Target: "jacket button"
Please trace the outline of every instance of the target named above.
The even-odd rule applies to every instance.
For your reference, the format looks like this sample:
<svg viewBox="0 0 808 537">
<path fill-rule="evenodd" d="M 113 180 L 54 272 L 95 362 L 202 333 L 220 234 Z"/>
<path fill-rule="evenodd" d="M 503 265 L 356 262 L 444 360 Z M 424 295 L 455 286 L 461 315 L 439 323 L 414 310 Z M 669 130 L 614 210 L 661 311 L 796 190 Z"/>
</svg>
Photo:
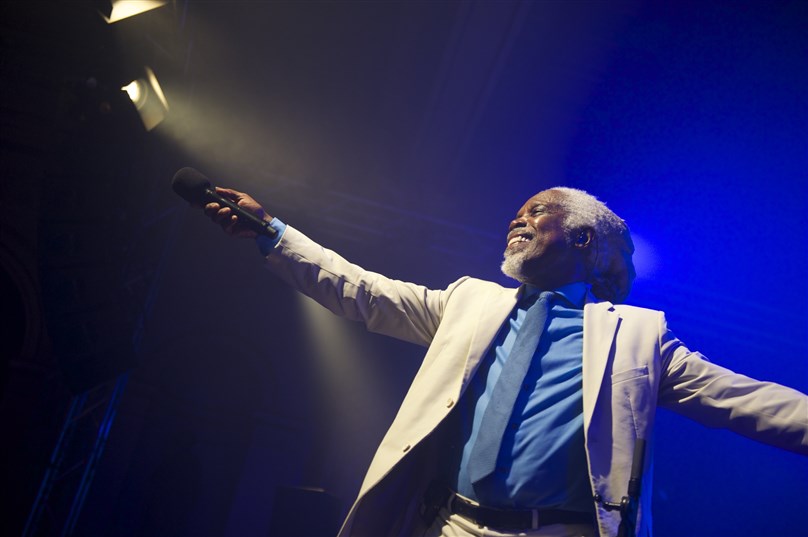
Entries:
<svg viewBox="0 0 808 537">
<path fill-rule="evenodd" d="M 403 452 L 406 452 L 410 450 L 412 445 L 408 444 L 403 448 Z"/>
<path fill-rule="evenodd" d="M 451 408 L 454 404 L 454 400 L 452 398 L 448 398 L 446 402 L 446 406 L 447 408 Z"/>
</svg>

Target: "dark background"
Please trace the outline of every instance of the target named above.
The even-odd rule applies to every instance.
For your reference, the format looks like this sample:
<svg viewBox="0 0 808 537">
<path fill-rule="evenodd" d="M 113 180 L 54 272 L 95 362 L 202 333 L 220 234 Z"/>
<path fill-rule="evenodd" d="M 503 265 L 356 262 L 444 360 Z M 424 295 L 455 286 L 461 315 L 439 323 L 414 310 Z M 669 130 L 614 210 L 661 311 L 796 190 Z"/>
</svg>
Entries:
<svg viewBox="0 0 808 537">
<path fill-rule="evenodd" d="M 337 319 L 276 282 L 264 269 L 253 243 L 232 241 L 169 191 L 170 178 L 180 166 L 195 166 L 219 184 L 251 192 L 275 215 L 368 269 L 439 288 L 466 274 L 508 283 L 498 272 L 507 224 L 524 199 L 557 183 L 589 190 L 627 220 L 636 238 L 638 278 L 629 303 L 666 310 L 673 331 L 693 349 L 738 372 L 808 391 L 808 221 L 808 3 L 803 1 L 345 2 L 213 2 L 183 0 L 108 27 L 90 2 L 4 2 L 1 9 L 0 268 L 2 366 L 0 535 L 21 535 L 75 395 L 91 389 L 38 526 L 38 535 L 58 535 L 100 424 L 113 424 L 75 526 L 75 535 L 266 536 L 292 511 L 281 504 L 303 488 L 344 514 L 424 352 L 365 332 L 362 327 Z M 656 443 L 655 534 L 662 537 L 808 536 L 808 460 L 659 411 Z M 120 87 L 141 74 L 144 64 L 155 70 L 170 103 L 169 117 L 148 133 Z M 129 369 L 114 419 L 103 420 L 112 378 Z M 328 518 L 327 507 L 311 507 L 308 518 Z"/>
</svg>

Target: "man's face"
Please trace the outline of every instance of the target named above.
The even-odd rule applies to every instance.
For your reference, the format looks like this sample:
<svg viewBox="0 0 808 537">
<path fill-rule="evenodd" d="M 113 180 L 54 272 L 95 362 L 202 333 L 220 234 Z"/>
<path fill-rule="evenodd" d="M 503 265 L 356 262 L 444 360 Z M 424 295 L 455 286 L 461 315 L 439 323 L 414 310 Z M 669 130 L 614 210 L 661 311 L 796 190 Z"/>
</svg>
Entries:
<svg viewBox="0 0 808 537">
<path fill-rule="evenodd" d="M 542 289 L 553 289 L 565 284 L 584 279 L 582 248 L 576 248 L 568 239 L 562 224 L 566 213 L 559 204 L 564 194 L 553 190 L 547 190 L 539 193 L 528 200 L 517 213 L 516 217 L 510 224 L 502 269 L 505 274 L 523 283 L 530 283 Z"/>
</svg>

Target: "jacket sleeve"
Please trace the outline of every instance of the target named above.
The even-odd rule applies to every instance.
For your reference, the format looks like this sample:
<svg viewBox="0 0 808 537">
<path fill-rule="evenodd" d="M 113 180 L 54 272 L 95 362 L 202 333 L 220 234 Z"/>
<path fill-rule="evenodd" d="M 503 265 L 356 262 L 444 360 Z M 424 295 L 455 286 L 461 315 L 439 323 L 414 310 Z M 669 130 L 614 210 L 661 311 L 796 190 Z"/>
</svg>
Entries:
<svg viewBox="0 0 808 537">
<path fill-rule="evenodd" d="M 664 315 L 660 313 L 659 324 L 661 358 L 664 372 L 660 383 L 659 404 L 709 427 L 728 429 L 754 440 L 808 456 L 808 396 L 790 388 L 770 382 L 759 381 L 733 372 L 710 362 L 701 354 L 689 351 L 667 328 Z"/>
<path fill-rule="evenodd" d="M 351 320 L 364 322 L 369 330 L 428 347 L 435 335 L 449 297 L 455 288 L 467 278 L 462 278 L 445 290 L 431 290 L 423 286 L 391 279 L 350 263 L 331 250 L 326 249 L 289 225 L 279 243 L 266 257 L 267 267 L 289 285 L 310 297 L 334 313 Z"/>
</svg>

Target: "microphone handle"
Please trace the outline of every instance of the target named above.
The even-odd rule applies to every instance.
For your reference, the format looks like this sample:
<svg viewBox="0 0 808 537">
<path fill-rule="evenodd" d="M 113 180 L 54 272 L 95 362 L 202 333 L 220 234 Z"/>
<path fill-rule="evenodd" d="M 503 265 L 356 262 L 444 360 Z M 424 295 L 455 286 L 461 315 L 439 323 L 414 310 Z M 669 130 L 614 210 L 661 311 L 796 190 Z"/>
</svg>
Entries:
<svg viewBox="0 0 808 537">
<path fill-rule="evenodd" d="M 260 235 L 264 235 L 270 238 L 275 238 L 277 231 L 269 225 L 269 223 L 258 217 L 254 214 L 226 198 L 218 194 L 213 187 L 207 187 L 204 192 L 210 201 L 211 201 L 230 208 L 233 214 L 237 216 L 239 223 Z"/>
</svg>

